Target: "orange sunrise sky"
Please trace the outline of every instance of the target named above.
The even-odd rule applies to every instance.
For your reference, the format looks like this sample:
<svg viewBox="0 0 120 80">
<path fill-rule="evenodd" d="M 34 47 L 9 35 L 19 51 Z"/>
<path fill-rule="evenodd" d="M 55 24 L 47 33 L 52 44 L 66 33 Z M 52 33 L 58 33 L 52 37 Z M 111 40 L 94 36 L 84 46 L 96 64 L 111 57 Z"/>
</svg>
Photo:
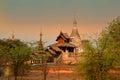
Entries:
<svg viewBox="0 0 120 80">
<path fill-rule="evenodd" d="M 82 39 L 86 38 L 94 33 L 100 33 L 104 28 L 108 26 L 108 22 L 109 23 L 118 16 L 120 15 L 120 9 L 119 11 L 120 5 L 119 6 L 120 0 L 1 0 L 0 3 L 0 39 L 6 38 L 10 38 L 13 32 L 14 32 L 15 38 L 20 39 L 24 41 L 35 41 L 39 40 L 39 35 L 42 30 L 43 34 L 43 40 L 48 42 L 48 44 L 55 41 L 56 38 L 62 29 L 63 32 L 67 32 L 70 36 L 71 30 L 72 32 L 73 24 L 74 17 L 75 15 L 78 24 L 77 26 Z"/>
</svg>

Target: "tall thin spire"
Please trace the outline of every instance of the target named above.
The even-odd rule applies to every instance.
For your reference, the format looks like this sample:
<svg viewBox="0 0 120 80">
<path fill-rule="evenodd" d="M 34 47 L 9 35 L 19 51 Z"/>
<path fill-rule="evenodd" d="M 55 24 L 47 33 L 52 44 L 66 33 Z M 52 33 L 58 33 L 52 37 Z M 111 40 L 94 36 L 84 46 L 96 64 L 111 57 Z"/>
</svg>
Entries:
<svg viewBox="0 0 120 80">
<path fill-rule="evenodd" d="M 40 32 L 40 38 L 38 46 L 43 46 L 42 36 L 42 32 Z"/>
<path fill-rule="evenodd" d="M 70 36 L 72 45 L 73 43 L 76 47 L 76 52 L 81 52 L 81 38 L 79 32 L 77 28 L 77 21 L 74 15 L 73 28 L 71 33 Z"/>
<path fill-rule="evenodd" d="M 77 21 L 74 15 L 73 27 L 72 31 L 70 35 L 72 42 L 70 43 L 76 44 L 74 45 L 79 46 L 81 44 L 79 44 L 81 41 L 80 35 L 77 28 Z"/>
<path fill-rule="evenodd" d="M 40 41 L 42 41 L 42 32 L 40 32 Z"/>
<path fill-rule="evenodd" d="M 15 40 L 14 31 L 12 33 L 11 40 L 14 41 Z"/>
<path fill-rule="evenodd" d="M 73 26 L 72 32 L 70 36 L 71 37 L 73 38 L 74 37 L 80 38 L 80 37 L 77 27 L 77 21 L 75 16 L 74 15 Z"/>
<path fill-rule="evenodd" d="M 73 27 L 77 27 L 77 21 L 75 15 L 74 16 Z"/>
</svg>

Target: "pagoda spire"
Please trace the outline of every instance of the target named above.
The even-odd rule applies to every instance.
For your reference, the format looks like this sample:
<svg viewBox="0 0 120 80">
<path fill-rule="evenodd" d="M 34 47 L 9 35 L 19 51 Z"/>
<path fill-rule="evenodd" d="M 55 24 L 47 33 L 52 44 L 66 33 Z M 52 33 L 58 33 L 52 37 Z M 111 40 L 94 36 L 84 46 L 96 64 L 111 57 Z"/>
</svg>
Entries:
<svg viewBox="0 0 120 80">
<path fill-rule="evenodd" d="M 40 32 L 40 41 L 42 41 L 42 32 Z"/>
<path fill-rule="evenodd" d="M 71 43 L 72 43 L 77 46 L 80 46 L 81 42 L 81 38 L 79 32 L 77 28 L 77 21 L 75 17 L 74 16 L 73 26 L 72 33 L 71 31 L 70 37 L 72 41 Z"/>
<path fill-rule="evenodd" d="M 14 30 L 12 33 L 11 40 L 14 41 L 15 39 Z"/>
<path fill-rule="evenodd" d="M 74 17 L 73 26 L 74 28 L 77 27 L 77 21 L 75 15 Z"/>
<path fill-rule="evenodd" d="M 74 38 L 75 37 L 80 38 L 80 37 L 77 27 L 77 21 L 75 15 L 74 17 L 73 24 L 73 28 L 71 33 L 70 36 L 70 37 Z"/>
<path fill-rule="evenodd" d="M 40 46 L 44 45 L 42 43 L 42 32 L 40 32 L 40 36 L 39 45 Z"/>
</svg>

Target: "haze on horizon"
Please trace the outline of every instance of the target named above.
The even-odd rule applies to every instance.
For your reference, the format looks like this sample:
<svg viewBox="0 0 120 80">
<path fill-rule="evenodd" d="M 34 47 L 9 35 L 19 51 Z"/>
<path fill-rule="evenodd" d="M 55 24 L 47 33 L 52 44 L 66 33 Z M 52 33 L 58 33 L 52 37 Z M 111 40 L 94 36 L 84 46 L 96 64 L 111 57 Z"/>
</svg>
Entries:
<svg viewBox="0 0 120 80">
<path fill-rule="evenodd" d="M 73 26 L 74 15 L 75 15 L 78 23 L 78 26 L 79 32 L 81 35 L 86 34 L 99 33 L 106 27 L 107 27 L 109 22 L 110 22 L 118 16 L 120 15 L 120 9 L 119 11 L 120 5 L 120 0 L 1 0 L 0 3 L 0 38 L 7 38 L 11 37 L 12 32 L 14 31 L 15 37 L 22 40 L 29 41 L 35 40 L 35 41 L 39 40 L 39 35 L 40 31 L 42 31 L 44 40 L 47 41 L 51 42 L 55 40 L 60 31 L 66 32 L 69 34 L 71 33 Z"/>
</svg>

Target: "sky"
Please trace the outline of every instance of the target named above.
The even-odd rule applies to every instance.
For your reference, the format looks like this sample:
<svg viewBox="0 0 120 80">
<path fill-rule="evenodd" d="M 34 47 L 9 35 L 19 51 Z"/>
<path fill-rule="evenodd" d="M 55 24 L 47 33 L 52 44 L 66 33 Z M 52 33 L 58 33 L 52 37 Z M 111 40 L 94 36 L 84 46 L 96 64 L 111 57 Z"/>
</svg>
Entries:
<svg viewBox="0 0 120 80">
<path fill-rule="evenodd" d="M 78 29 L 80 34 L 83 39 L 90 34 L 96 33 L 100 33 L 104 28 L 108 26 L 109 23 L 118 16 L 120 16 L 120 0 L 0 0 L 0 38 L 10 38 L 12 33 L 14 33 L 16 38 L 26 41 L 35 41 L 39 40 L 39 35 L 42 30 L 43 34 L 43 40 L 49 43 L 54 42 L 60 31 L 67 32 L 70 36 L 71 30 L 72 32 L 73 24 L 74 17 L 75 15 L 78 25 Z"/>
</svg>

